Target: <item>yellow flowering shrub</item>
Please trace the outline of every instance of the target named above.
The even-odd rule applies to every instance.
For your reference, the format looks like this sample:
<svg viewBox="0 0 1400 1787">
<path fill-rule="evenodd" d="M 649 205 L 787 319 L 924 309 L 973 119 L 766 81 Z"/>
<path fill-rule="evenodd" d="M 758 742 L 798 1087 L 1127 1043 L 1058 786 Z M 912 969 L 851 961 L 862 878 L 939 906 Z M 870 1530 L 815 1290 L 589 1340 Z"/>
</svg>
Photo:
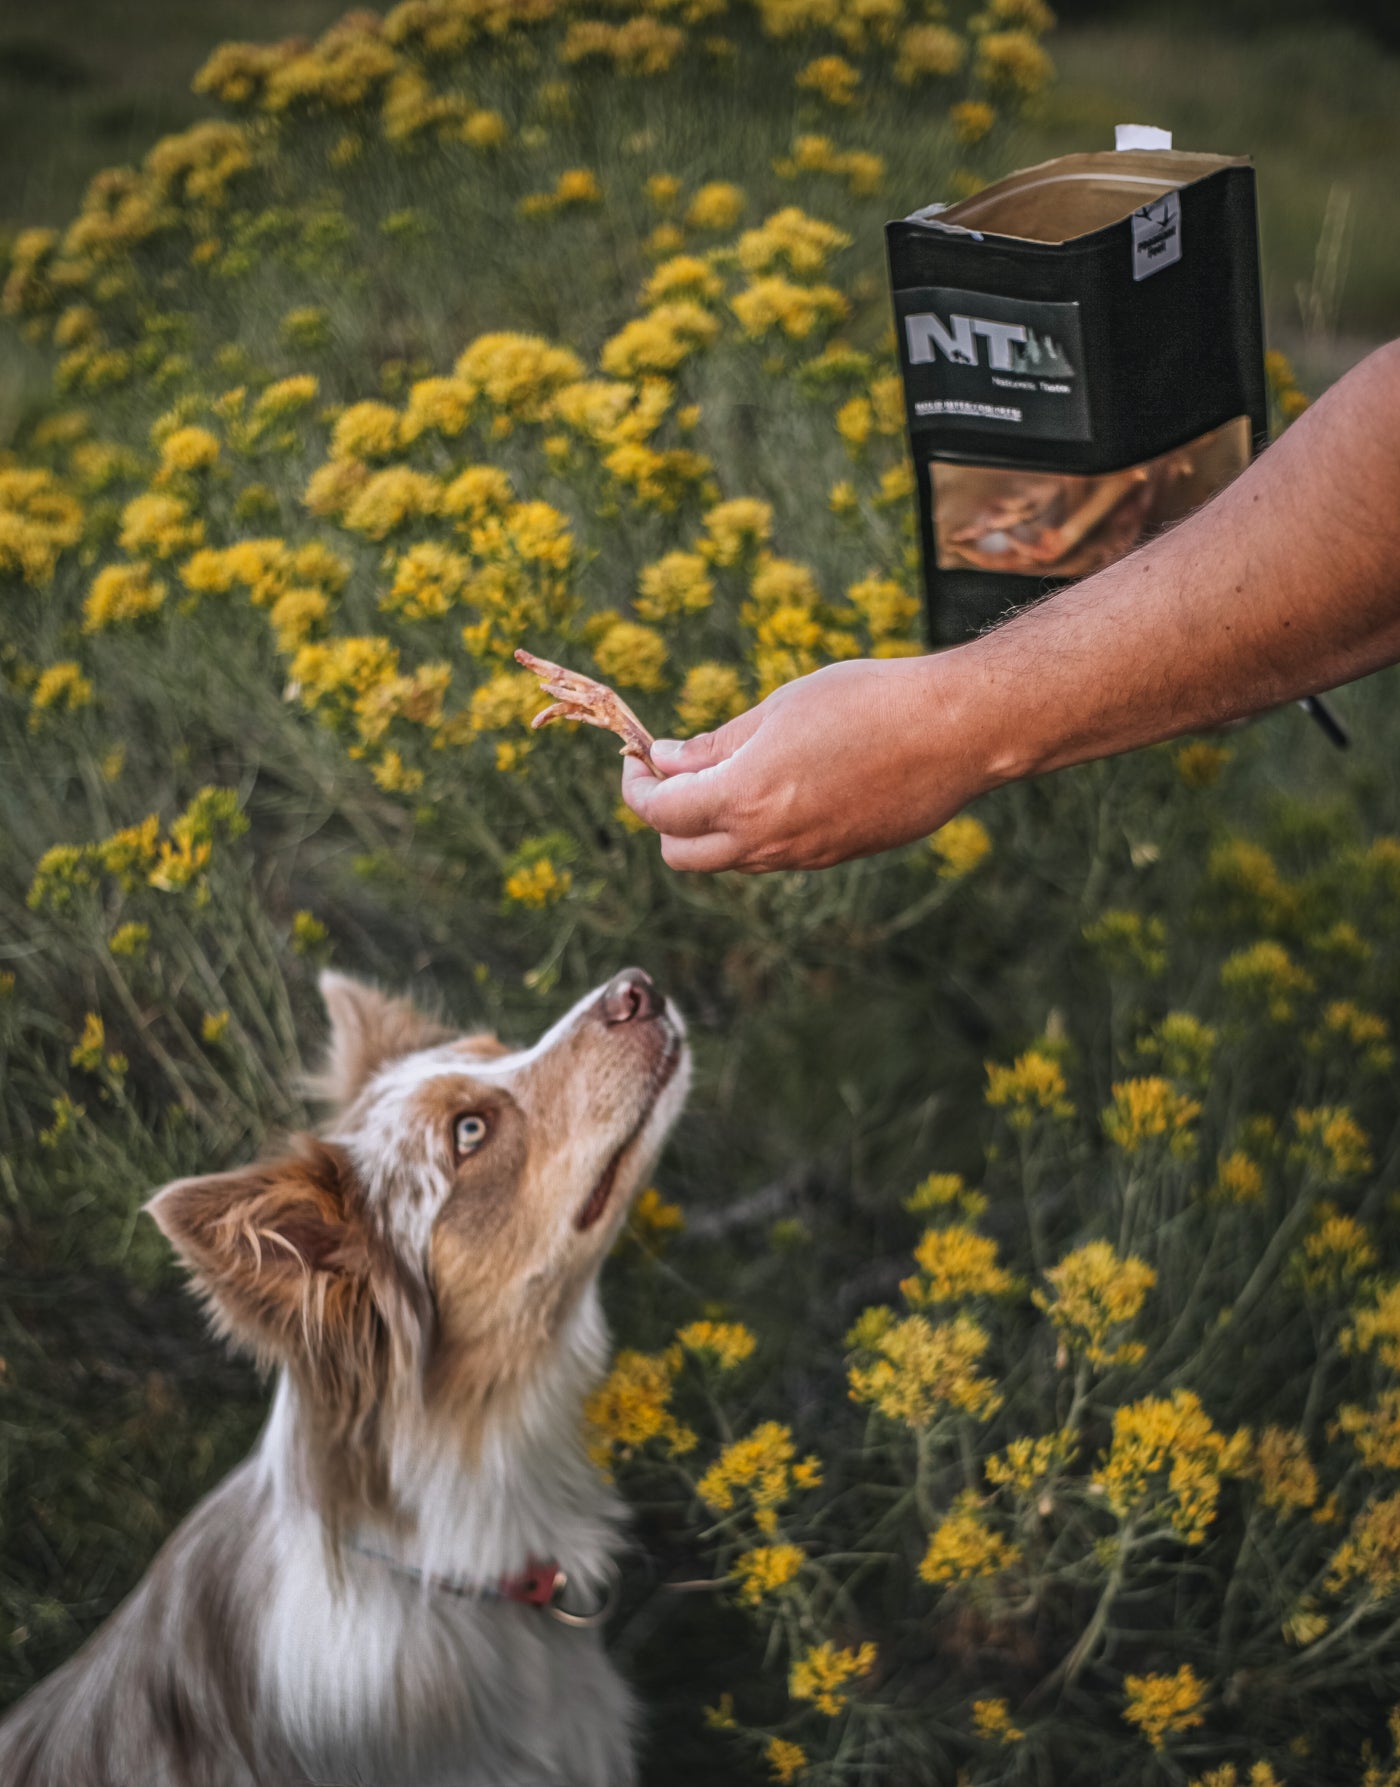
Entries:
<svg viewBox="0 0 1400 1787">
<path fill-rule="evenodd" d="M 15 409 L 0 475 L 0 1232 L 14 1261 L 0 1466 L 12 1519 L 0 1550 L 12 1644 L 0 1647 L 0 1698 L 61 1662 L 258 1427 L 256 1384 L 214 1368 L 143 1201 L 155 1184 L 255 1157 L 269 1131 L 298 1128 L 322 966 L 423 985 L 466 1023 L 524 1045 L 627 961 L 643 961 L 686 1017 L 697 1064 L 686 1120 L 619 1224 L 603 1291 L 620 1350 L 588 1391 L 586 1448 L 633 1506 L 624 1619 L 640 1696 L 692 1734 L 695 1778 L 1127 1781 L 1261 1787 L 1375 1770 L 1398 1671 L 1400 1366 L 1393 1032 L 1400 991 L 1400 811 L 1388 779 L 1336 768 L 1320 802 L 1287 756 L 1291 716 L 998 792 L 910 846 L 812 875 L 675 875 L 619 792 L 615 744 L 584 728 L 531 729 L 547 699 L 512 657 L 519 645 L 614 680 L 657 735 L 714 731 L 801 674 L 926 651 L 906 418 L 877 243 L 884 218 L 993 177 L 1023 104 L 1047 78 L 1045 0 L 608 0 L 411 0 L 303 40 L 222 46 L 197 78 L 204 117 L 95 181 L 68 223 L 17 230 L 3 247 L 4 317 L 52 388 Z M 1381 754 L 1400 712 L 1382 684 L 1353 697 Z M 1303 402 L 1292 370 L 1270 361 L 1278 419 Z"/>
</svg>

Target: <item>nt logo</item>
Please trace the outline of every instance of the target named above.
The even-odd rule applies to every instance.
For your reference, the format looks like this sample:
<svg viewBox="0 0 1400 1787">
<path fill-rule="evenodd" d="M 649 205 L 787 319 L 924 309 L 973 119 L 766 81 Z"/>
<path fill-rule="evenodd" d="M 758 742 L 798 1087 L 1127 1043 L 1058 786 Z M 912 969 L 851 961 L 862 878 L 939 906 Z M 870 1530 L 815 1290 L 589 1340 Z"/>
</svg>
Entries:
<svg viewBox="0 0 1400 1787">
<path fill-rule="evenodd" d="M 952 365 L 978 366 L 980 341 L 987 342 L 987 365 L 991 370 L 1024 374 L 1051 375 L 1061 378 L 1074 376 L 1074 369 L 1062 347 L 1049 335 L 1039 336 L 1025 325 L 954 313 L 945 321 L 933 312 L 921 312 L 905 317 L 906 339 L 910 364 L 936 363 L 940 355 Z"/>
</svg>

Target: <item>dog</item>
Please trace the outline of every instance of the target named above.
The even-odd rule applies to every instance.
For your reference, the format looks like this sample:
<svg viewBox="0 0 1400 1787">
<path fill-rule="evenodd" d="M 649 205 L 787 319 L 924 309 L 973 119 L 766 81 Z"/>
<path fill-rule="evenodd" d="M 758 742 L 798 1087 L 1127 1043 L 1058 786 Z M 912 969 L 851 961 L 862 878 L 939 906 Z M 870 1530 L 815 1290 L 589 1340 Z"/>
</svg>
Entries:
<svg viewBox="0 0 1400 1787">
<path fill-rule="evenodd" d="M 632 1698 L 604 1651 L 595 1620 L 616 1570 L 623 1506 L 587 1458 L 581 1405 L 608 1362 L 598 1270 L 686 1098 L 691 1063 L 682 1018 L 643 971 L 631 967 L 580 1000 L 531 1048 L 513 1050 L 487 1034 L 455 1034 L 403 1001 L 333 972 L 319 982 L 332 1029 L 319 1091 L 335 1112 L 319 1134 L 301 1136 L 277 1159 L 165 1186 L 145 1206 L 188 1267 L 218 1332 L 277 1373 L 272 1409 L 256 1450 L 179 1526 L 135 1591 L 76 1656 L 29 1694 L 0 1726 L 0 1783 L 17 1787 L 623 1787 L 634 1779 Z"/>
</svg>

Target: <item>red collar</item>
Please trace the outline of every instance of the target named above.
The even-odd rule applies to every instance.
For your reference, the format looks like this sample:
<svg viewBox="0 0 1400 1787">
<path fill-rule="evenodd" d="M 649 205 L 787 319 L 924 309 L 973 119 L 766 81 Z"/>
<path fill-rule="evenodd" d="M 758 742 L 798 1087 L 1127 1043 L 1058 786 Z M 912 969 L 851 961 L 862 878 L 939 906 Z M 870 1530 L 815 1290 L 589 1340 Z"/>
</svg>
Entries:
<svg viewBox="0 0 1400 1787">
<path fill-rule="evenodd" d="M 614 1566 L 604 1600 L 595 1610 L 580 1613 L 565 1609 L 560 1602 L 569 1580 L 566 1572 L 556 1561 L 530 1559 L 523 1570 L 498 1578 L 494 1584 L 472 1583 L 459 1578 L 426 1573 L 354 1538 L 349 1541 L 349 1548 L 383 1563 L 393 1571 L 440 1592 L 471 1599 L 508 1601 L 546 1611 L 562 1624 L 580 1627 L 600 1626 L 614 1609 L 620 1582 Z"/>
<path fill-rule="evenodd" d="M 566 1573 L 556 1562 L 531 1560 L 523 1571 L 499 1579 L 494 1592 L 498 1598 L 538 1608 L 547 1608 L 554 1605 L 567 1583 Z"/>
</svg>

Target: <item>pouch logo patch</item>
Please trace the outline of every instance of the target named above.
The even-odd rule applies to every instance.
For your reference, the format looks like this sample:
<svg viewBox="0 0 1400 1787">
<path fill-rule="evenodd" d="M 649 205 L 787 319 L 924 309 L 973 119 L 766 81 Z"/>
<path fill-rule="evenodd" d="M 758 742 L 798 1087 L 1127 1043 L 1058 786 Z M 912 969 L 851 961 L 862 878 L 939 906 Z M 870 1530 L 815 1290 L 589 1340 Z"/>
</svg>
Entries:
<svg viewBox="0 0 1400 1787">
<path fill-rule="evenodd" d="M 1019 300 L 947 288 L 921 287 L 896 293 L 901 322 L 900 348 L 911 432 L 969 428 L 1039 439 L 1086 440 L 1091 437 L 1078 304 Z"/>
</svg>

